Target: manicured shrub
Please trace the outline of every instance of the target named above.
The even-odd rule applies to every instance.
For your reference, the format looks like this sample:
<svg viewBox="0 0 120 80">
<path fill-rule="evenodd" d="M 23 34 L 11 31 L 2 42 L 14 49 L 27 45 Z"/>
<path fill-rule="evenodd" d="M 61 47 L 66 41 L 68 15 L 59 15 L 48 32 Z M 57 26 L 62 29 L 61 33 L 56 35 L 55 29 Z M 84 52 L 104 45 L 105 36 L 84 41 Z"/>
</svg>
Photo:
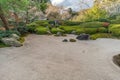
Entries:
<svg viewBox="0 0 120 80">
<path fill-rule="evenodd" d="M 77 29 L 76 32 L 78 35 L 84 33 L 89 34 L 93 34 L 97 33 L 97 28 L 80 28 L 82 29 Z"/>
<path fill-rule="evenodd" d="M 86 28 L 96 28 L 103 27 L 103 22 L 86 22 L 84 23 L 83 23 L 79 26 Z"/>
<path fill-rule="evenodd" d="M 120 36 L 120 24 L 113 24 L 109 26 L 109 32 L 113 33 L 111 34 L 118 37 Z"/>
<path fill-rule="evenodd" d="M 77 31 L 75 30 L 80 29 L 80 26 L 60 26 L 59 28 L 64 30 L 66 34 L 67 33 L 69 34 L 73 31 Z"/>
<path fill-rule="evenodd" d="M 77 35 L 84 33 L 85 33 L 85 32 L 84 28 L 80 28 L 82 29 L 77 29 L 76 32 Z"/>
<path fill-rule="evenodd" d="M 66 32 L 64 33 L 70 33 L 74 30 L 76 30 L 72 27 L 68 26 L 61 26 L 60 29 L 62 29 Z"/>
<path fill-rule="evenodd" d="M 110 23 L 113 24 L 120 24 L 120 20 L 114 19 L 116 20 L 111 20 Z"/>
<path fill-rule="evenodd" d="M 62 32 L 63 33 L 65 31 L 59 28 L 52 28 L 51 31 L 54 35 L 55 34 L 58 32 Z"/>
<path fill-rule="evenodd" d="M 110 20 L 108 19 L 101 18 L 103 19 L 99 19 L 98 21 L 103 22 L 108 22 L 109 24 Z"/>
<path fill-rule="evenodd" d="M 45 26 L 43 27 L 49 26 L 49 22 L 46 20 L 39 20 L 34 22 L 36 23 L 36 24 L 40 26 Z"/>
<path fill-rule="evenodd" d="M 93 34 L 97 33 L 97 28 L 86 28 L 84 29 L 86 34 Z"/>
<path fill-rule="evenodd" d="M 39 25 L 34 22 L 33 23 L 27 24 L 28 30 L 29 32 L 34 33 L 36 28 L 39 26 Z"/>
<path fill-rule="evenodd" d="M 108 29 L 104 27 L 101 27 L 97 29 L 97 32 L 102 33 L 108 33 Z"/>
<path fill-rule="evenodd" d="M 23 26 L 19 26 L 18 28 L 17 26 L 17 31 L 22 35 L 26 35 L 24 34 L 28 33 L 28 27 Z"/>
<path fill-rule="evenodd" d="M 98 38 L 112 38 L 111 34 L 105 33 L 96 33 L 98 34 L 94 34 L 90 36 L 90 39 L 95 40 Z"/>
<path fill-rule="evenodd" d="M 39 27 L 35 29 L 36 33 L 39 34 L 48 34 L 48 29 L 44 27 Z"/>
<path fill-rule="evenodd" d="M 9 37 L 12 35 L 10 34 L 16 34 L 20 36 L 20 33 L 18 31 L 14 30 L 8 30 L 6 31 L 0 31 L 0 38 Z"/>
<path fill-rule="evenodd" d="M 82 24 L 81 23 L 81 22 L 69 21 L 60 21 L 60 24 L 63 26 L 74 26 Z"/>
</svg>

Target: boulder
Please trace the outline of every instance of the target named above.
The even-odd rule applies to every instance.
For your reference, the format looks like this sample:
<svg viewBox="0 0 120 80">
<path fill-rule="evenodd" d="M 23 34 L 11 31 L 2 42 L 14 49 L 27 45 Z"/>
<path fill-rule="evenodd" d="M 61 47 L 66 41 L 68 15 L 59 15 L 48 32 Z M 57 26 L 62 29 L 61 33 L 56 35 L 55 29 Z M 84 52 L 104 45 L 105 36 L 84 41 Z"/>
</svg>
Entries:
<svg viewBox="0 0 120 80">
<path fill-rule="evenodd" d="M 89 40 L 90 36 L 89 34 L 83 34 L 85 33 L 78 35 L 76 38 L 76 39 L 81 40 Z"/>
<path fill-rule="evenodd" d="M 71 34 L 76 34 L 76 31 L 72 31 Z"/>
<path fill-rule="evenodd" d="M 67 41 L 69 40 L 65 39 L 61 42 L 69 42 Z"/>
<path fill-rule="evenodd" d="M 47 31 L 48 35 L 52 35 L 53 34 L 49 31 Z"/>
<path fill-rule="evenodd" d="M 1 41 L 5 44 L 10 46 L 19 47 L 23 45 L 23 44 L 18 41 L 14 38 L 2 38 Z"/>
<path fill-rule="evenodd" d="M 21 38 L 16 34 L 11 34 L 11 36 L 9 37 L 16 39 L 17 40 Z"/>
<path fill-rule="evenodd" d="M 58 33 L 55 35 L 60 36 L 63 34 L 61 32 L 56 32 Z"/>
</svg>

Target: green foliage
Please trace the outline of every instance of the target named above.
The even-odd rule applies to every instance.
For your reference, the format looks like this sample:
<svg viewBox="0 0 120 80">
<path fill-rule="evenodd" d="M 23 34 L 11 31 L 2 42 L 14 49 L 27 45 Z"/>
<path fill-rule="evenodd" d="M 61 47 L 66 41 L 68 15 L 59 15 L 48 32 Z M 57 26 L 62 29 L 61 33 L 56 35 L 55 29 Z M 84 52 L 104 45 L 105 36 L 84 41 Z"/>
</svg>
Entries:
<svg viewBox="0 0 120 80">
<path fill-rule="evenodd" d="M 49 31 L 47 28 L 43 27 L 39 27 L 35 29 L 35 30 L 37 34 L 42 34 L 40 35 L 44 34 L 48 34 L 48 30 Z"/>
<path fill-rule="evenodd" d="M 47 20 L 39 20 L 34 22 L 36 23 L 36 24 L 40 26 L 45 26 L 43 27 L 49 26 L 49 24 Z"/>
<path fill-rule="evenodd" d="M 81 28 L 76 30 L 76 33 L 79 34 L 84 33 L 89 34 L 102 33 L 107 33 L 108 30 L 106 28 L 102 27 L 98 28 Z"/>
<path fill-rule="evenodd" d="M 37 32 L 36 31 L 35 32 L 36 28 L 43 27 L 49 27 L 49 22 L 46 20 L 38 20 L 40 21 L 36 21 L 29 24 L 27 24 L 28 30 L 29 32 L 33 33 Z"/>
<path fill-rule="evenodd" d="M 96 28 L 103 27 L 103 22 L 86 22 L 84 23 L 83 23 L 79 26 L 86 28 Z"/>
<path fill-rule="evenodd" d="M 120 37 L 120 24 L 113 24 L 109 26 L 109 32 L 113 33 L 111 34 L 118 37 Z"/>
<path fill-rule="evenodd" d="M 64 33 L 64 30 L 57 28 L 52 28 L 51 32 L 54 34 L 58 33 L 56 32 L 60 32 Z"/>
<path fill-rule="evenodd" d="M 110 23 L 113 24 L 120 24 L 120 20 L 114 19 L 115 20 L 111 20 Z"/>
<path fill-rule="evenodd" d="M 97 32 L 102 33 L 108 33 L 108 29 L 104 27 L 101 27 L 97 29 Z"/>
<path fill-rule="evenodd" d="M 60 26 L 60 29 L 64 29 L 62 30 L 66 31 L 64 32 L 69 34 L 73 31 L 75 31 L 81 27 L 77 26 Z"/>
<path fill-rule="evenodd" d="M 94 8 L 89 9 L 85 15 L 85 21 L 93 21 L 105 18 L 107 18 L 107 12 L 103 9 L 101 9 L 97 6 L 92 7 Z"/>
<path fill-rule="evenodd" d="M 15 34 L 19 35 L 21 34 L 17 31 L 13 30 L 8 30 L 6 31 L 0 31 L 0 38 L 9 37 L 12 35 L 10 34 Z"/>
<path fill-rule="evenodd" d="M 101 18 L 97 20 L 100 22 L 110 22 L 110 20 L 109 19 Z"/>
<path fill-rule="evenodd" d="M 96 33 L 98 34 L 94 34 L 90 36 L 90 39 L 95 40 L 99 38 L 112 38 L 112 35 L 107 33 Z"/>
<path fill-rule="evenodd" d="M 24 35 L 28 33 L 28 27 L 20 26 L 18 28 L 17 26 L 17 31 L 22 35 Z"/>
<path fill-rule="evenodd" d="M 36 28 L 39 26 L 39 25 L 34 22 L 33 23 L 27 24 L 28 30 L 29 32 L 34 33 Z"/>
<path fill-rule="evenodd" d="M 0 48 L 6 47 L 10 47 L 9 46 L 5 44 L 0 41 Z"/>
<path fill-rule="evenodd" d="M 73 26 L 80 25 L 82 23 L 80 22 L 68 21 L 60 21 L 61 25 L 64 26 Z"/>
<path fill-rule="evenodd" d="M 26 40 L 25 39 L 24 37 L 20 37 L 20 39 L 18 40 L 21 44 L 22 43 Z"/>
<path fill-rule="evenodd" d="M 84 28 L 80 28 L 82 29 L 77 29 L 76 32 L 77 35 L 84 33 L 85 33 L 85 32 Z"/>
</svg>

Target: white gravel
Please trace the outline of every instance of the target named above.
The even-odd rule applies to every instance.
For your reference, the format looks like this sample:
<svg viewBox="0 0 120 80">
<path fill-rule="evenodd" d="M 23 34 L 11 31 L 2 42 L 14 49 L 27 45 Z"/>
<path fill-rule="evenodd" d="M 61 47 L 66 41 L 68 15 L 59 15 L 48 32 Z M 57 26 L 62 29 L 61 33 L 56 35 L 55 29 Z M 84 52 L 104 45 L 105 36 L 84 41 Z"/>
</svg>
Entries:
<svg viewBox="0 0 120 80">
<path fill-rule="evenodd" d="M 43 35 L 30 35 L 25 39 L 27 39 L 23 47 L 15 48 L 16 47 L 5 48 L 1 48 L 0 51 L 0 80 L 120 80 L 120 68 L 113 64 L 112 59 L 113 55 L 118 54 L 120 53 L 120 40 L 110 39 L 100 39 L 93 41 L 79 41 L 71 43 L 72 42 L 69 42 L 65 43 L 61 41 L 66 38 L 68 39 L 72 38 L 76 38 L 75 37 L 74 35 L 70 35 L 67 37 L 58 37 Z"/>
</svg>

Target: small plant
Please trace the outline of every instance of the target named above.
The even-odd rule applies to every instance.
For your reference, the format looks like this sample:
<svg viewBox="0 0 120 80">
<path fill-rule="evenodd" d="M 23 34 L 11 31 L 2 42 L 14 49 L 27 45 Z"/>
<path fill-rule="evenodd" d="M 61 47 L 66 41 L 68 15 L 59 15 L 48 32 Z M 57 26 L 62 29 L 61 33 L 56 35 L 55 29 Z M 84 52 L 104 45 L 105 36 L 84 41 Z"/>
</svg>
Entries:
<svg viewBox="0 0 120 80">
<path fill-rule="evenodd" d="M 74 39 L 69 39 L 70 42 L 76 42 L 76 40 Z"/>
<path fill-rule="evenodd" d="M 25 39 L 24 37 L 20 37 L 20 39 L 18 40 L 21 44 L 22 43 L 26 40 Z"/>
</svg>

